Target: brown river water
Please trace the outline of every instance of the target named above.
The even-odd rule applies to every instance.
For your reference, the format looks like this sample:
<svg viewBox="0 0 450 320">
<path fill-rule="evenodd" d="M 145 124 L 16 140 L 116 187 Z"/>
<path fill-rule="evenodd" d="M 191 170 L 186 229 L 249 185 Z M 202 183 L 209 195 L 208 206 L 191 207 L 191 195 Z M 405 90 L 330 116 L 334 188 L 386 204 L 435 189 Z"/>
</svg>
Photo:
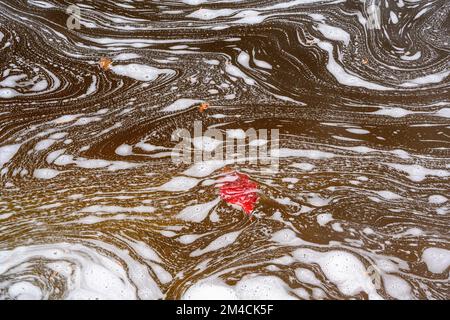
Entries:
<svg viewBox="0 0 450 320">
<path fill-rule="evenodd" d="M 49 0 L 1 0 L 0 9 L 0 299 L 449 299 L 450 226 L 450 94 L 450 2 L 443 0 L 275 0 L 61 1 Z M 243 147 L 254 145 L 270 147 L 266 162 L 239 161 L 239 153 L 233 160 L 204 160 L 193 163 L 175 162 L 177 129 L 192 134 L 189 151 L 217 148 L 217 138 L 194 138 L 195 125 L 240 140 Z M 227 204 L 219 195 L 219 188 L 231 169 L 245 174 L 258 184 L 259 200 L 250 219 L 239 206 Z M 271 135 L 254 140 L 241 139 L 247 129 L 279 131 L 273 140 Z M 111 59 L 110 67 L 98 65 L 101 58 Z M 201 113 L 197 105 L 206 101 L 210 106 Z"/>
</svg>

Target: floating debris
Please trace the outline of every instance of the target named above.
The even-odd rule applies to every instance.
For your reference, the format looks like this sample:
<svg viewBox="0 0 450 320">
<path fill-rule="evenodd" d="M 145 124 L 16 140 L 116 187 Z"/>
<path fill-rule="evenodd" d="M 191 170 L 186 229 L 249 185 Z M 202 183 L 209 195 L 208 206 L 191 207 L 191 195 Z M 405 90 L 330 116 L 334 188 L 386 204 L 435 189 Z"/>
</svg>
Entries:
<svg viewBox="0 0 450 320">
<path fill-rule="evenodd" d="M 111 66 L 112 62 L 112 60 L 111 59 L 106 57 L 102 57 L 100 60 L 99 64 L 101 68 L 105 71 L 109 70 Z"/>
<path fill-rule="evenodd" d="M 225 182 L 221 185 L 220 190 L 220 197 L 226 202 L 232 204 L 238 205 L 244 210 L 247 215 L 251 215 L 259 198 L 258 191 L 258 183 L 251 181 L 247 175 L 238 172 L 234 172 L 226 176 L 229 178 L 235 178 L 234 180 Z"/>
<path fill-rule="evenodd" d="M 201 103 L 199 106 L 199 111 L 202 113 L 207 109 L 209 108 L 209 104 L 207 103 Z"/>
</svg>

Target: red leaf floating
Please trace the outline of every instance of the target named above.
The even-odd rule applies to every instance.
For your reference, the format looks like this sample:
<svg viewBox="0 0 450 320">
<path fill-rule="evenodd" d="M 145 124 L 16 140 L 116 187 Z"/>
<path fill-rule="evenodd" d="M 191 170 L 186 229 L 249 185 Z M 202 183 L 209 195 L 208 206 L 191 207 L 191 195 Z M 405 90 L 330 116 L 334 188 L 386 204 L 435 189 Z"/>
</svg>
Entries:
<svg viewBox="0 0 450 320">
<path fill-rule="evenodd" d="M 250 181 L 248 176 L 239 172 L 235 172 L 227 176 L 230 177 L 235 177 L 236 179 L 232 181 L 228 181 L 222 184 L 220 188 L 220 195 L 222 199 L 228 203 L 235 204 L 239 206 L 244 210 L 246 214 L 251 215 L 254 209 L 255 205 L 259 198 L 257 191 L 258 185 L 256 182 Z"/>
</svg>

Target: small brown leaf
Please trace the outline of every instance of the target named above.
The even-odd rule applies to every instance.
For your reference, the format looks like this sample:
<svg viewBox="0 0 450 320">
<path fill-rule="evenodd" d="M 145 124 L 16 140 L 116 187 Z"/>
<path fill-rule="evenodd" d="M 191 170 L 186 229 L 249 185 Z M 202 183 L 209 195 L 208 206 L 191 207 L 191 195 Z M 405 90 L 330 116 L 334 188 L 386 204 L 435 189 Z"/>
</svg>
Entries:
<svg viewBox="0 0 450 320">
<path fill-rule="evenodd" d="M 367 58 L 362 58 L 362 63 L 364 64 L 368 64 L 368 62 L 369 62 Z"/>
<path fill-rule="evenodd" d="M 111 59 L 106 57 L 102 57 L 100 60 L 99 64 L 101 68 L 105 71 L 109 70 L 112 63 L 112 61 Z"/>
<path fill-rule="evenodd" d="M 202 113 L 207 109 L 209 108 L 209 104 L 207 103 L 201 103 L 199 107 L 199 111 Z"/>
</svg>

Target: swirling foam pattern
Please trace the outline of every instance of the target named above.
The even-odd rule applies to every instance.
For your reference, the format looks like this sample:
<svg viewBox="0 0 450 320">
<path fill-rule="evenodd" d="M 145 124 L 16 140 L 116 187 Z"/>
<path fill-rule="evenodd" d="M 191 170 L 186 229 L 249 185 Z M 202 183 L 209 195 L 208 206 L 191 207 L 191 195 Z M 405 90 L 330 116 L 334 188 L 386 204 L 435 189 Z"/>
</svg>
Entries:
<svg viewBox="0 0 450 320">
<path fill-rule="evenodd" d="M 450 240 L 449 235 L 450 128 L 449 75 L 449 2 L 445 0 L 329 0 L 261 0 L 79 1 L 80 29 L 67 28 L 69 1 L 39 0 L 0 1 L 0 299 L 171 299 L 208 298 L 247 299 L 270 298 L 303 299 L 449 299 Z M 261 197 L 252 220 L 219 199 L 216 184 L 222 179 L 224 163 L 206 163 L 193 166 L 172 163 L 170 154 L 175 145 L 170 136 L 177 127 L 192 130 L 194 121 L 202 121 L 203 128 L 230 129 L 279 129 L 279 149 L 272 154 L 280 160 L 280 172 L 272 173 L 259 166 L 243 163 L 226 163 L 231 168 L 244 172 L 260 185 Z M 379 8 L 379 27 L 373 27 L 368 2 Z M 111 70 L 101 70 L 98 62 L 102 56 L 113 59 Z M 212 107 L 201 114 L 193 105 L 204 100 Z"/>
</svg>

